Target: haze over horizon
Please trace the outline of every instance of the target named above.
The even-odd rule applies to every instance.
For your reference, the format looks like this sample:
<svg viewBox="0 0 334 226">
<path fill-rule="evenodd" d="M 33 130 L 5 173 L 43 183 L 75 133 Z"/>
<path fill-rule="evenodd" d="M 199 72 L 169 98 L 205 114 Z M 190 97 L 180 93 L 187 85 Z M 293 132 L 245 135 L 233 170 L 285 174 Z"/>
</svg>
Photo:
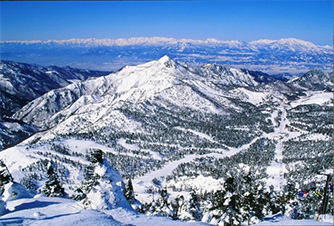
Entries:
<svg viewBox="0 0 334 226">
<path fill-rule="evenodd" d="M 332 45 L 333 37 L 333 1 L 246 1 L 239 0 L 235 1 L 213 1 L 157 2 L 153 1 L 147 2 L 52 2 L 0 2 L 1 20 L 0 41 L 43 40 L 64 40 L 73 38 L 80 39 L 94 38 L 101 39 L 108 38 L 112 39 L 136 37 L 172 37 L 176 39 L 184 39 L 205 40 L 209 38 L 226 41 L 231 40 L 238 40 L 248 42 L 261 39 L 267 39 L 278 40 L 284 38 L 295 38 L 311 42 L 318 45 Z"/>
<path fill-rule="evenodd" d="M 17 43 L 23 42 L 28 43 L 37 43 L 42 42 L 40 43 L 55 42 L 63 43 L 70 42 L 81 42 L 86 43 L 91 41 L 94 42 L 94 41 L 103 45 L 102 43 L 107 43 L 111 41 L 115 42 L 116 45 L 121 44 L 139 42 L 135 44 L 143 43 L 168 42 L 183 42 L 198 43 L 233 42 L 240 42 L 249 43 L 262 41 L 270 43 L 272 41 L 280 41 L 293 40 L 299 42 L 315 44 L 313 42 L 292 37 L 288 37 L 277 39 L 272 39 L 262 38 L 255 40 L 248 41 L 240 40 L 224 40 L 213 38 L 200 39 L 182 38 L 167 37 L 157 36 L 134 36 L 136 37 L 122 38 L 97 38 L 93 37 L 87 38 L 74 38 L 76 37 L 65 39 L 59 39 L 37 40 L 39 39 L 31 40 L 5 40 L 7 41 L 0 40 L 0 42 L 4 43 L 8 43 L 12 42 Z M 317 45 L 320 46 L 333 46 L 331 43 L 326 45 Z"/>
</svg>

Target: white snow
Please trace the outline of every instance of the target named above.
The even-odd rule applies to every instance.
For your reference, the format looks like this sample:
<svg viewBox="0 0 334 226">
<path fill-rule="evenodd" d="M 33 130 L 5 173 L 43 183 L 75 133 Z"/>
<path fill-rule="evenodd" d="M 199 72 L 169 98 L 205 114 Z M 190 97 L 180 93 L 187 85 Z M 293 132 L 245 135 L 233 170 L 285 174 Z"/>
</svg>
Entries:
<svg viewBox="0 0 334 226">
<path fill-rule="evenodd" d="M 10 182 L 7 184 L 5 184 L 4 189 L 4 191 L 2 195 L 3 196 L 2 200 L 6 202 L 19 199 L 26 198 L 31 198 L 32 196 L 26 189 L 24 186 L 18 183 L 14 182 Z"/>
<path fill-rule="evenodd" d="M 78 203 L 72 200 L 60 198 L 36 197 L 38 198 L 26 199 L 19 199 L 14 201 L 10 201 L 6 204 L 13 210 L 0 217 L 0 225 L 8 225 L 52 225 L 56 226 L 60 225 L 64 226 L 75 225 L 88 225 L 92 224 L 99 225 L 121 225 L 110 216 L 93 210 L 86 210 Z"/>
<path fill-rule="evenodd" d="M 244 99 L 248 102 L 250 102 L 255 105 L 257 105 L 263 102 L 266 98 L 267 94 L 264 92 L 257 92 L 251 91 L 247 89 L 243 88 L 238 88 L 234 90 L 235 94 Z"/>
<path fill-rule="evenodd" d="M 126 139 L 122 138 L 120 139 L 118 139 L 117 142 L 119 144 L 125 148 L 131 150 L 139 150 L 139 147 L 136 145 L 132 144 L 128 144 L 126 141 Z"/>
<path fill-rule="evenodd" d="M 171 225 L 208 225 L 200 222 L 187 223 L 189 222 L 174 221 L 170 218 L 149 216 L 144 215 L 128 209 L 121 208 L 117 208 L 110 210 L 99 211 L 85 208 L 81 203 L 72 200 L 61 198 L 52 198 L 40 196 L 28 199 L 20 199 L 7 202 L 7 205 L 12 209 L 0 217 L 0 225 L 45 225 L 56 226 L 93 225 L 100 226 L 123 225 L 134 225 L 138 226 L 157 225 L 162 225 L 166 226 Z"/>
<path fill-rule="evenodd" d="M 298 105 L 317 104 L 321 105 L 326 104 L 333 104 L 333 93 L 331 92 L 311 92 L 313 93 L 308 93 L 308 95 L 290 103 L 293 108 L 298 106 Z"/>
<path fill-rule="evenodd" d="M 193 222 L 173 221 L 172 219 L 165 217 L 148 216 L 136 213 L 132 211 L 126 210 L 121 208 L 117 208 L 106 212 L 111 215 L 112 215 L 114 219 L 126 225 L 146 226 L 153 225 L 159 225 L 163 226 L 176 225 L 190 226 L 201 225 L 209 225 L 201 222 Z"/>
<path fill-rule="evenodd" d="M 283 110 L 281 115 L 280 122 L 280 126 L 275 128 L 275 130 L 273 134 L 273 138 L 277 139 L 277 143 L 275 149 L 275 159 L 267 169 L 268 176 L 267 182 L 268 186 L 273 185 L 276 191 L 280 191 L 283 187 L 285 183 L 285 180 L 283 176 L 285 171 L 286 171 L 285 166 L 283 163 L 283 143 L 282 138 L 287 139 L 286 136 L 287 131 L 286 127 L 287 121 L 286 117 L 287 113 L 286 110 L 282 104 L 279 109 Z"/>
<path fill-rule="evenodd" d="M 90 140 L 89 140 L 68 139 L 61 142 L 62 143 L 67 147 L 73 151 L 81 153 L 85 153 L 85 151 L 91 148 L 99 149 L 105 152 L 111 153 L 117 155 L 121 155 L 134 157 L 145 158 L 149 158 L 151 157 L 134 154 L 130 152 L 122 153 L 116 151 L 112 148 L 102 145 Z M 118 143 L 124 147 L 130 150 L 139 150 L 138 146 L 134 145 L 126 144 L 125 139 L 120 139 L 119 138 Z M 161 159 L 161 157 L 156 155 L 157 154 L 153 152 L 155 155 L 150 156 L 153 158 L 155 157 Z M 146 148 L 145 150 L 142 151 L 146 151 Z"/>
<path fill-rule="evenodd" d="M 279 218 L 274 219 L 276 220 L 268 221 L 264 221 L 254 225 L 265 226 L 270 226 L 275 225 L 279 226 L 292 225 L 296 226 L 299 225 L 309 226 L 326 225 L 333 225 L 333 222 L 322 222 L 315 220 L 294 220 L 289 218 L 283 217 Z"/>
</svg>

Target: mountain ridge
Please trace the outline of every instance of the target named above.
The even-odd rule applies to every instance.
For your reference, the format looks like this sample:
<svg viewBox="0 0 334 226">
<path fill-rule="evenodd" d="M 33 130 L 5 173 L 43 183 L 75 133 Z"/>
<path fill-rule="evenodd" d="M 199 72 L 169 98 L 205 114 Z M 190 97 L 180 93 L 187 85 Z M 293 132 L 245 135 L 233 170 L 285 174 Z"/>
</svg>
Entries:
<svg viewBox="0 0 334 226">
<path fill-rule="evenodd" d="M 108 38 L 100 39 L 96 38 L 78 39 L 67 39 L 59 40 L 53 39 L 45 41 L 38 40 L 24 41 L 0 41 L 0 43 L 10 43 L 33 44 L 53 44 L 51 43 L 60 44 L 83 44 L 100 46 L 107 45 L 120 45 L 118 46 L 127 45 L 136 45 L 140 44 L 153 45 L 176 44 L 182 43 L 199 44 L 226 44 L 232 46 L 248 45 L 261 46 L 259 45 L 281 44 L 298 45 L 312 48 L 320 46 L 330 50 L 331 45 L 318 45 L 311 42 L 298 39 L 294 38 L 270 39 L 261 39 L 253 41 L 246 42 L 238 40 L 220 40 L 212 38 L 207 38 L 206 40 L 192 39 L 180 39 L 164 37 L 132 37 L 130 38 L 124 38 L 112 39 Z"/>
<path fill-rule="evenodd" d="M 30 101 L 53 89 L 63 87 L 77 81 L 84 80 L 90 77 L 95 77 L 107 74 L 107 72 L 79 69 L 68 67 L 49 66 L 45 67 L 39 65 L 35 65 L 5 60 L 0 60 L 0 97 L 2 101 L 2 106 L 0 107 L 1 113 L 0 115 L 10 115 L 26 104 Z"/>
<path fill-rule="evenodd" d="M 134 37 L 136 38 L 118 39 L 98 39 L 94 38 L 88 39 L 51 40 L 47 41 L 4 41 L 0 42 L 0 52 L 4 60 L 5 59 L 43 65 L 58 65 L 62 66 L 69 65 L 76 68 L 80 68 L 110 71 L 116 71 L 125 66 L 131 64 L 135 65 L 140 64 L 168 55 L 174 59 L 182 61 L 192 66 L 196 66 L 208 63 L 215 63 L 240 68 L 245 68 L 249 70 L 262 71 L 273 75 L 277 74 L 288 73 L 294 75 L 304 73 L 309 70 L 317 67 L 326 71 L 332 71 L 332 66 L 333 50 L 331 46 L 325 45 L 326 46 L 319 45 L 303 40 L 292 38 L 288 38 L 276 40 L 261 40 L 248 42 L 240 41 L 225 41 L 214 39 L 199 40 L 187 39 L 181 39 L 158 37 Z"/>
</svg>

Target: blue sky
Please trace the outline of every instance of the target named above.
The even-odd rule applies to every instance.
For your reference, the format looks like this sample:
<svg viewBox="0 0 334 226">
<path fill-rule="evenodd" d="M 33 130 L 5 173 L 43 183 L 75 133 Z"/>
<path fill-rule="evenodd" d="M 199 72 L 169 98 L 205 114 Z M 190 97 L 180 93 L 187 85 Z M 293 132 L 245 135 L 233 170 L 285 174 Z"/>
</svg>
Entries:
<svg viewBox="0 0 334 226">
<path fill-rule="evenodd" d="M 322 45 L 332 45 L 333 37 L 333 0 L 304 1 L 300 0 L 290 1 L 274 0 L 241 0 L 221 1 L 163 1 L 97 2 L 0 2 L 1 18 L 1 29 L 0 40 L 41 40 L 79 38 L 122 38 L 146 36 L 155 36 L 199 39 L 214 38 L 222 40 L 235 40 L 250 41 L 263 38 L 268 39 L 276 39 L 292 37 L 309 41 Z"/>
</svg>

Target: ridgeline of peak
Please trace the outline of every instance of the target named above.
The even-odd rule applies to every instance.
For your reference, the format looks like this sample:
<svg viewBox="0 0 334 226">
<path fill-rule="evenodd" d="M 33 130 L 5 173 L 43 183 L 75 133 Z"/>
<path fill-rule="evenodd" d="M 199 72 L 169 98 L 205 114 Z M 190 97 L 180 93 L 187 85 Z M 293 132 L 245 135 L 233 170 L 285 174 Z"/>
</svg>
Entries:
<svg viewBox="0 0 334 226">
<path fill-rule="evenodd" d="M 304 74 L 300 77 L 292 79 L 288 83 L 298 87 L 301 87 L 308 90 L 324 90 L 331 91 L 333 88 L 333 78 L 331 73 L 326 73 L 319 69 L 312 69 Z"/>
<path fill-rule="evenodd" d="M 117 72 L 106 76 L 75 83 L 61 89 L 54 90 L 36 99 L 25 106 L 12 117 L 31 123 L 35 126 L 45 128 L 46 126 L 55 125 L 62 120 L 66 120 L 69 115 L 79 114 L 88 111 L 96 111 L 93 109 L 100 109 L 101 105 L 107 110 L 116 106 L 121 106 L 126 103 L 143 103 L 147 101 L 159 100 L 159 104 L 164 105 L 168 103 L 182 108 L 186 107 L 199 109 L 206 111 L 220 112 L 224 108 L 225 98 L 211 94 L 207 95 L 208 90 L 213 91 L 209 83 L 214 82 L 224 86 L 254 86 L 258 84 L 250 74 L 238 69 L 216 65 L 210 67 L 214 67 L 218 70 L 200 68 L 197 70 L 185 66 L 176 62 L 166 55 L 157 60 L 135 66 L 128 66 Z M 102 118 L 106 116 L 98 116 Z M 42 111 L 39 109 L 46 109 Z"/>
<path fill-rule="evenodd" d="M 258 84 L 254 79 L 248 72 L 249 71 L 244 71 L 240 69 L 233 68 L 229 66 L 224 66 L 216 64 L 212 63 L 214 64 L 206 64 L 199 68 L 199 73 L 205 77 L 211 79 L 218 80 L 216 81 L 220 84 L 228 86 L 254 86 Z"/>
<path fill-rule="evenodd" d="M 176 62 L 169 57 L 168 55 L 164 55 L 164 56 L 160 58 L 157 62 L 159 62 L 159 63 L 164 65 L 168 68 L 174 68 L 176 66 Z"/>
<path fill-rule="evenodd" d="M 167 104 L 177 108 L 194 108 L 201 111 L 222 112 L 226 110 L 224 106 L 229 106 L 228 108 L 238 109 L 239 107 L 232 103 L 222 94 L 222 90 L 227 90 L 241 87 L 256 88 L 258 84 L 272 82 L 276 80 L 265 73 L 240 69 L 213 64 L 207 64 L 198 68 L 185 67 L 166 55 L 159 59 L 135 66 L 131 66 L 125 67 L 121 70 L 103 77 L 93 78 L 85 81 L 72 84 L 64 88 L 54 90 L 36 99 L 25 106 L 20 110 L 14 114 L 13 118 L 33 125 L 42 128 L 53 126 L 71 116 L 88 112 L 98 112 L 104 106 L 106 112 L 116 107 L 120 107 L 126 104 L 142 104 L 148 102 L 155 102 L 162 106 Z M 312 89 L 320 90 L 328 87 L 322 87 L 320 82 L 324 74 L 316 70 L 308 73 L 318 75 L 304 82 L 306 75 L 301 77 L 298 81 L 298 87 L 313 87 Z M 109 116 L 101 115 L 96 117 L 100 120 Z M 293 86 L 297 81 L 290 82 Z"/>
<path fill-rule="evenodd" d="M 6 60 L 0 60 L 0 98 L 3 104 L 0 108 L 0 116 L 3 114 L 10 115 L 29 102 L 53 89 L 64 87 L 72 83 L 85 80 L 90 77 L 97 77 L 108 74 L 109 72 L 85 70 L 68 67 L 50 66 L 46 67 L 24 63 L 15 62 Z"/>
</svg>

